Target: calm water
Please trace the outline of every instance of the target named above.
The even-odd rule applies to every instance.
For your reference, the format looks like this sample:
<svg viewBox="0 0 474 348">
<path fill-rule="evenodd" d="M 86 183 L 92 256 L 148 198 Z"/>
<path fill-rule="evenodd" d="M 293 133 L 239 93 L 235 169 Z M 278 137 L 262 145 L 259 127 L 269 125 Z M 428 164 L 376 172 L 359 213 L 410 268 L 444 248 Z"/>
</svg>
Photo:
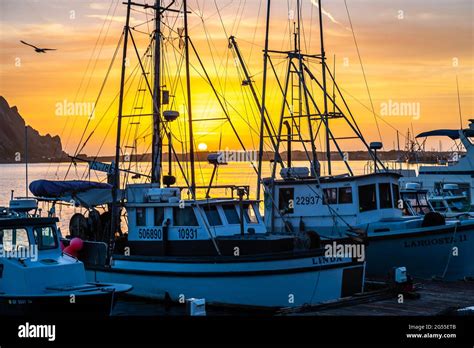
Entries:
<svg viewBox="0 0 474 348">
<path fill-rule="evenodd" d="M 97 172 L 89 172 L 87 166 L 81 163 L 71 167 L 68 163 L 52 164 L 29 164 L 29 182 L 39 179 L 64 180 L 68 170 L 67 180 L 82 180 L 105 181 L 105 174 Z M 185 305 L 168 307 L 162 303 L 154 301 L 148 301 L 135 298 L 126 297 L 119 300 L 113 312 L 117 316 L 168 316 L 185 315 Z M 16 197 L 22 197 L 26 196 L 25 181 L 25 164 L 0 164 L 0 206 L 8 206 L 12 189 Z M 255 195 L 256 174 L 251 166 L 247 163 L 231 163 L 220 167 L 214 184 L 250 185 L 252 194 Z M 57 208 L 56 213 L 60 220 L 59 225 L 64 236 L 68 230 L 69 219 L 76 212 L 80 212 L 80 208 L 65 205 Z M 208 185 L 213 167 L 205 162 L 198 162 L 196 170 L 196 177 L 197 185 Z M 355 174 L 364 174 L 367 161 L 352 161 L 352 168 Z M 236 313 L 223 310 L 208 308 L 206 312 L 210 315 L 247 315 L 242 312 Z M 344 162 L 333 162 L 333 174 L 339 174 L 346 173 Z M 133 166 L 131 170 L 139 170 L 146 173 L 149 168 L 149 163 L 141 163 Z M 267 163 L 263 168 L 264 177 L 270 176 L 271 170 Z M 224 190 L 214 192 L 214 196 L 225 194 Z M 178 176 L 178 184 L 185 185 L 184 181 Z M 305 161 L 295 165 L 306 166 Z M 326 165 L 322 162 L 322 171 L 325 171 Z M 175 174 L 179 168 L 174 168 Z M 44 213 L 48 207 L 43 207 Z M 131 180 L 129 182 L 141 182 Z"/>
</svg>

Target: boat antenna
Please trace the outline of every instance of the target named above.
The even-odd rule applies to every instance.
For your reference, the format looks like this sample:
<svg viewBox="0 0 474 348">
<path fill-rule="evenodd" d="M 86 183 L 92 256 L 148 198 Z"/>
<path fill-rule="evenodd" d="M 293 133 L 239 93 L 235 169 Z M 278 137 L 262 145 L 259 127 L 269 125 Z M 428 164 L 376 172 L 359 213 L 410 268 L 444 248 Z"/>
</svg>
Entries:
<svg viewBox="0 0 474 348">
<path fill-rule="evenodd" d="M 257 200 L 260 200 L 261 190 L 261 182 L 262 170 L 263 154 L 264 132 L 264 127 L 266 104 L 266 93 L 268 60 L 269 38 L 270 19 L 271 9 L 271 0 L 268 0 L 267 3 L 266 24 L 265 31 L 265 44 L 263 56 L 263 73 L 262 92 L 262 96 L 260 112 L 260 130 L 259 151 L 258 168 L 257 191 Z"/>
<path fill-rule="evenodd" d="M 460 127 L 461 131 L 463 128 L 462 115 L 461 106 L 460 95 L 459 88 L 458 77 L 456 74 L 456 81 L 457 91 L 458 107 L 459 115 Z"/>
<path fill-rule="evenodd" d="M 154 8 L 155 14 L 155 29 L 153 38 L 154 40 L 154 72 L 153 95 L 153 101 L 152 106 L 153 110 L 153 125 L 152 148 L 152 161 L 151 182 L 160 184 L 161 178 L 162 156 L 162 140 L 160 130 L 161 126 L 160 121 L 161 117 L 161 4 L 162 0 L 155 0 L 155 4 Z"/>
<path fill-rule="evenodd" d="M 190 67 L 189 56 L 189 38 L 188 27 L 187 4 L 187 0 L 183 0 L 184 23 L 185 45 L 185 56 L 186 78 L 187 100 L 188 123 L 189 135 L 189 152 L 190 158 L 191 180 L 191 194 L 193 199 L 196 199 L 196 193 L 195 170 L 194 147 L 193 127 L 192 110 L 191 87 Z"/>
</svg>

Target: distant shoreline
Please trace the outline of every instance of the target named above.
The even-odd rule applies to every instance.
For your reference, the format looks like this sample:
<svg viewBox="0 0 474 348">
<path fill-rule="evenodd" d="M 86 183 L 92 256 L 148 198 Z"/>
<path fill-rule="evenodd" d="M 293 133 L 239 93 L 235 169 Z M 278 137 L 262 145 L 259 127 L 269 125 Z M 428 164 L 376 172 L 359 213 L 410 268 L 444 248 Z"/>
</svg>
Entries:
<svg viewBox="0 0 474 348">
<path fill-rule="evenodd" d="M 428 151 L 416 154 L 412 153 L 407 153 L 403 151 L 389 150 L 391 151 L 381 151 L 377 152 L 377 156 L 383 161 L 397 161 L 402 158 L 402 163 L 437 163 L 440 161 L 446 161 L 451 157 L 451 152 Z M 352 151 L 347 153 L 349 161 L 369 161 L 370 157 L 367 151 Z M 91 157 L 83 154 L 78 156 L 77 162 L 85 161 L 90 161 L 94 160 L 100 162 L 109 163 L 114 160 L 114 156 L 105 156 Z M 127 161 L 144 163 L 151 162 L 151 154 L 143 154 L 139 155 L 131 155 Z M 37 163 L 49 164 L 68 163 L 72 161 L 64 158 L 51 160 L 38 160 L 28 161 L 32 164 Z M 215 152 L 201 151 L 195 152 L 195 162 L 207 162 L 208 155 Z M 307 161 L 307 155 L 302 151 L 292 151 L 292 161 Z M 341 162 L 343 160 L 337 152 L 331 152 L 331 161 Z M 274 158 L 273 152 L 265 152 L 263 156 L 265 163 Z M 0 164 L 26 164 L 22 161 L 0 161 Z M 326 161 L 326 154 L 318 151 L 317 156 L 320 161 Z M 187 154 L 178 154 L 178 160 L 185 162 L 187 159 Z M 168 161 L 168 153 L 163 153 L 163 161 Z M 283 152 L 282 158 L 285 162 L 287 159 L 287 154 Z M 120 159 L 124 161 L 124 155 Z M 235 162 L 231 160 L 228 162 Z"/>
</svg>

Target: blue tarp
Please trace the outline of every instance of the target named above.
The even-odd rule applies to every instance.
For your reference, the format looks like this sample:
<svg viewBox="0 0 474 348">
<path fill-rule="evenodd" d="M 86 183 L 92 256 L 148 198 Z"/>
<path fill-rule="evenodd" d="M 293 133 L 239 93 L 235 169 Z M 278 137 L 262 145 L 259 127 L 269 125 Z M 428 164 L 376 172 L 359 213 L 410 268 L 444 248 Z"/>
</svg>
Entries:
<svg viewBox="0 0 474 348">
<path fill-rule="evenodd" d="M 37 197 L 54 198 L 58 198 L 66 194 L 73 194 L 86 191 L 92 189 L 106 189 L 110 190 L 112 187 L 112 185 L 106 183 L 102 183 L 78 180 L 62 181 L 37 180 L 30 183 L 29 188 L 32 193 Z"/>
</svg>

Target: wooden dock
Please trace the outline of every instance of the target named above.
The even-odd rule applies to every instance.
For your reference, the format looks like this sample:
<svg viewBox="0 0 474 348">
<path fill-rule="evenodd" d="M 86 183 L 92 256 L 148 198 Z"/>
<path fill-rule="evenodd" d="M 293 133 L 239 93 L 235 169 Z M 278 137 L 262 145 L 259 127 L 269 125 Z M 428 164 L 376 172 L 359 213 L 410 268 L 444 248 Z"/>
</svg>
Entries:
<svg viewBox="0 0 474 348">
<path fill-rule="evenodd" d="M 456 309 L 474 306 L 474 281 L 445 282 L 432 280 L 434 281 L 416 281 L 414 284 L 414 291 L 404 292 L 389 287 L 385 287 L 378 290 L 375 290 L 340 301 L 309 307 L 304 306 L 299 308 L 282 310 L 278 315 L 305 316 L 433 316 L 445 314 L 452 314 Z M 400 294 L 403 294 L 403 302 L 400 302 Z"/>
</svg>

